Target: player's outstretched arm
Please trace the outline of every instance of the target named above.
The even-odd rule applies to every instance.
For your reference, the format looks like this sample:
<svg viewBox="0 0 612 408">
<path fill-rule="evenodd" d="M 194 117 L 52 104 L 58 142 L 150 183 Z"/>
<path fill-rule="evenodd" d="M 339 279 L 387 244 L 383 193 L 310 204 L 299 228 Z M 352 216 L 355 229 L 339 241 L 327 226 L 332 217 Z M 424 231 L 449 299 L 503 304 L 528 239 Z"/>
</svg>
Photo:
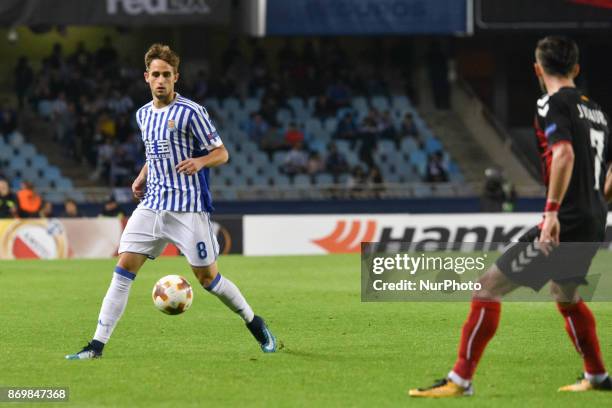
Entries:
<svg viewBox="0 0 612 408">
<path fill-rule="evenodd" d="M 196 173 L 204 167 L 212 168 L 221 165 L 227 162 L 229 158 L 229 154 L 225 146 L 222 145 L 212 150 L 205 156 L 187 159 L 181 162 L 176 166 L 176 170 L 180 173 L 183 173 L 187 175 L 191 175 Z"/>
<path fill-rule="evenodd" d="M 612 165 L 608 170 L 605 181 L 604 194 L 605 198 L 608 203 L 612 202 Z"/>
<path fill-rule="evenodd" d="M 135 197 L 139 199 L 139 200 L 143 198 L 145 194 L 147 174 L 148 174 L 148 167 L 146 162 L 135 180 L 132 185 L 132 190 Z"/>
</svg>

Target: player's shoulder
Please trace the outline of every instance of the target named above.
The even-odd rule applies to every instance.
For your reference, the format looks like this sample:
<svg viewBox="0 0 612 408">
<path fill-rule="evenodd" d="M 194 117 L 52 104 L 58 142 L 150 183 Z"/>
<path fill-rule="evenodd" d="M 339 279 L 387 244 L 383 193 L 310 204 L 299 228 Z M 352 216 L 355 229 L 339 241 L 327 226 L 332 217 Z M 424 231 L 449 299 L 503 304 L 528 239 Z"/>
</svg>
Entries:
<svg viewBox="0 0 612 408">
<path fill-rule="evenodd" d="M 136 115 L 138 116 L 143 113 L 151 109 L 152 105 L 153 105 L 153 101 L 149 101 L 149 102 L 143 105 L 136 111 Z"/>
<path fill-rule="evenodd" d="M 185 108 L 189 111 L 194 112 L 206 112 L 205 108 L 201 105 L 199 103 L 195 102 L 192 100 L 181 95 L 178 95 L 176 100 L 176 104 Z"/>
</svg>

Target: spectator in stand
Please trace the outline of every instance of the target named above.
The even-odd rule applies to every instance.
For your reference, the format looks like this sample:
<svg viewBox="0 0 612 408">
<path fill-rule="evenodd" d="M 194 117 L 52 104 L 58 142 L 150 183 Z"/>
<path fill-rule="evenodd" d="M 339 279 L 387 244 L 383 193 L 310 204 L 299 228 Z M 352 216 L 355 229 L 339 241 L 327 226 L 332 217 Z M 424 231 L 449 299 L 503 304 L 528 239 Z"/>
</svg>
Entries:
<svg viewBox="0 0 612 408">
<path fill-rule="evenodd" d="M 334 133 L 334 138 L 339 139 L 343 139 L 351 141 L 353 145 L 358 137 L 358 130 L 352 113 L 347 112 L 343 117 L 341 121 L 338 122 L 337 127 Z"/>
<path fill-rule="evenodd" d="M 368 177 L 364 170 L 361 166 L 355 166 L 352 170 L 346 182 L 346 186 L 352 197 L 362 197 L 363 193 L 368 182 Z"/>
<path fill-rule="evenodd" d="M 311 152 L 307 162 L 306 171 L 308 175 L 314 176 L 324 171 L 325 169 L 325 164 L 322 159 L 320 154 L 317 152 Z"/>
<path fill-rule="evenodd" d="M 334 117 L 336 113 L 336 109 L 330 102 L 326 95 L 319 95 L 316 100 L 314 106 L 314 116 L 319 119 L 322 120 L 326 119 L 330 117 Z"/>
<path fill-rule="evenodd" d="M 269 128 L 268 123 L 264 119 L 260 113 L 254 112 L 250 114 L 250 117 L 247 123 L 246 130 L 249 139 L 256 144 L 260 145 Z"/>
<path fill-rule="evenodd" d="M 53 215 L 54 210 L 53 205 L 51 202 L 47 201 L 43 201 L 41 209 L 38 214 L 39 217 L 46 218 L 51 218 Z"/>
<path fill-rule="evenodd" d="M 328 154 L 325 163 L 325 170 L 331 173 L 334 178 L 334 182 L 337 183 L 340 175 L 346 173 L 349 168 L 347 161 L 343 154 L 339 152 L 335 143 L 330 143 L 328 146 Z"/>
<path fill-rule="evenodd" d="M 297 145 L 303 146 L 304 142 L 304 133 L 298 128 L 296 123 L 291 122 L 288 127 L 284 135 L 284 141 L 286 145 L 292 148 Z"/>
<path fill-rule="evenodd" d="M 125 216 L 124 212 L 119 205 L 114 197 L 115 196 L 110 196 L 108 200 L 104 204 L 102 212 L 101 211 L 100 216 L 109 217 L 117 217 L 122 218 Z"/>
<path fill-rule="evenodd" d="M 23 56 L 19 58 L 19 59 L 14 71 L 14 78 L 15 90 L 18 102 L 19 109 L 24 109 L 25 101 L 30 94 L 34 81 L 34 73 L 29 64 L 27 57 Z"/>
<path fill-rule="evenodd" d="M 85 45 L 83 41 L 79 41 L 76 48 L 75 52 L 69 57 L 68 62 L 83 75 L 89 74 L 92 63 L 92 57 L 91 53 L 86 50 Z"/>
<path fill-rule="evenodd" d="M 112 173 L 112 163 L 115 149 L 111 138 L 106 138 L 104 144 L 98 145 L 97 162 L 97 167 L 94 176 L 94 178 L 101 180 L 106 180 L 110 185 L 112 181 L 111 179 Z"/>
<path fill-rule="evenodd" d="M 39 216 L 39 212 L 41 211 L 43 203 L 41 198 L 35 190 L 33 184 L 27 181 L 23 181 L 20 189 L 17 194 L 18 210 L 19 216 L 23 218 L 34 218 Z"/>
<path fill-rule="evenodd" d="M 288 150 L 288 146 L 285 142 L 285 136 L 279 128 L 275 125 L 271 125 L 266 132 L 261 140 L 260 139 L 259 148 L 267 153 L 269 161 L 273 161 L 273 154 L 277 151 Z"/>
<path fill-rule="evenodd" d="M 426 168 L 426 172 L 425 181 L 430 183 L 447 182 L 449 181 L 448 173 L 443 162 L 443 157 L 442 152 L 436 152 L 436 153 L 429 155 L 427 164 Z"/>
<path fill-rule="evenodd" d="M 297 174 L 304 173 L 306 170 L 308 159 L 307 153 L 303 150 L 301 144 L 296 144 L 288 153 L 281 168 L 281 172 L 291 177 L 291 178 Z"/>
<path fill-rule="evenodd" d="M 79 212 L 77 204 L 74 200 L 70 199 L 68 199 L 64 201 L 64 210 L 61 216 L 61 217 L 66 218 L 77 218 L 81 217 L 80 213 Z"/>
<path fill-rule="evenodd" d="M 3 179 L 0 179 L 0 218 L 14 218 L 18 216 L 18 212 L 17 197 L 10 190 L 10 186 L 7 180 Z"/>
<path fill-rule="evenodd" d="M 118 54 L 117 50 L 113 46 L 111 37 L 107 35 L 104 38 L 104 42 L 102 47 L 97 50 L 95 58 L 97 65 L 103 68 L 111 68 L 117 64 L 118 60 Z"/>
<path fill-rule="evenodd" d="M 373 152 L 375 151 L 380 133 L 379 126 L 377 119 L 376 112 L 372 110 L 369 115 L 365 117 L 359 130 L 359 139 L 362 141 L 359 149 L 359 158 L 370 167 L 374 166 Z"/>
<path fill-rule="evenodd" d="M 108 107 L 112 114 L 117 115 L 121 115 L 126 114 L 131 111 L 134 107 L 133 101 L 127 94 L 123 93 L 116 89 L 111 92 L 111 96 L 108 101 Z"/>
<path fill-rule="evenodd" d="M 400 135 L 399 133 L 400 138 L 410 137 L 412 138 L 419 139 L 419 136 L 417 128 L 414 122 L 413 115 L 407 111 L 404 116 L 403 121 L 402 119 L 400 130 Z"/>
<path fill-rule="evenodd" d="M 197 74 L 196 80 L 194 82 L 192 86 L 191 93 L 194 100 L 203 103 L 209 91 L 208 87 L 208 83 L 206 71 L 200 69 Z"/>
<path fill-rule="evenodd" d="M 395 127 L 393 119 L 390 112 L 387 109 L 380 117 L 379 123 L 380 133 L 380 137 L 383 139 L 394 140 L 399 147 L 399 140 L 398 133 Z"/>
<path fill-rule="evenodd" d="M 381 172 L 377 166 L 373 166 L 370 170 L 368 177 L 368 184 L 370 188 L 373 192 L 376 198 L 381 198 L 381 193 L 385 190 L 384 185 L 384 181 Z"/>
<path fill-rule="evenodd" d="M 337 78 L 328 88 L 326 94 L 335 110 L 334 112 L 341 108 L 350 106 L 350 100 L 351 94 L 349 89 L 347 85 L 341 80 Z"/>
</svg>

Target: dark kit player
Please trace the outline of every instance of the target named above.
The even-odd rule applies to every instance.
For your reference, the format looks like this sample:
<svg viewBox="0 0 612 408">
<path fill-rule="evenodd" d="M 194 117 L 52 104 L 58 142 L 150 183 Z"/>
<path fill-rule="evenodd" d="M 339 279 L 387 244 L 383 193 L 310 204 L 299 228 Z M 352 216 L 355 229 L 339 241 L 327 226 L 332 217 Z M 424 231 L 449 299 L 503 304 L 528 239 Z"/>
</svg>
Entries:
<svg viewBox="0 0 612 408">
<path fill-rule="evenodd" d="M 539 41 L 536 50 L 535 72 L 545 94 L 537 103 L 536 129 L 541 149 L 544 178 L 547 188 L 547 199 L 542 223 L 525 234 L 518 243 L 509 248 L 480 279 L 482 288 L 474 293 L 470 312 L 463 326 L 457 361 L 446 378 L 427 388 L 409 390 L 409 395 L 416 397 L 452 397 L 473 394 L 472 378 L 487 344 L 496 332 L 501 312 L 501 298 L 521 285 L 539 290 L 551 280 L 551 292 L 565 321 L 565 326 L 572 342 L 584 361 L 584 377 L 578 383 L 562 387 L 558 391 L 611 390 L 612 383 L 602 361 L 594 316 L 578 294 L 578 286 L 585 283 L 585 276 L 605 232 L 608 200 L 612 199 L 612 177 L 606 170 L 612 158 L 609 136 L 608 120 L 598 105 L 575 89 L 574 78 L 579 74 L 578 47 L 572 40 L 562 37 L 549 36 Z"/>
</svg>

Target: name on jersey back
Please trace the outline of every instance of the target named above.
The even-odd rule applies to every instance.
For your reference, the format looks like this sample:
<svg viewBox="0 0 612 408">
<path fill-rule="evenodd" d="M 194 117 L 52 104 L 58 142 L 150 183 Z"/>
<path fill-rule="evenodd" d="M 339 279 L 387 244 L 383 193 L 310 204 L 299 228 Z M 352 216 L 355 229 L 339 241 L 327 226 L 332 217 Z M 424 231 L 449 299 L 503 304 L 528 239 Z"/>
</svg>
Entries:
<svg viewBox="0 0 612 408">
<path fill-rule="evenodd" d="M 594 123 L 604 125 L 602 126 L 607 126 L 607 122 L 604 114 L 599 110 L 591 109 L 586 106 L 581 104 L 577 104 L 577 107 L 580 114 L 579 118 L 581 119 L 585 118 L 590 121 Z"/>
</svg>

